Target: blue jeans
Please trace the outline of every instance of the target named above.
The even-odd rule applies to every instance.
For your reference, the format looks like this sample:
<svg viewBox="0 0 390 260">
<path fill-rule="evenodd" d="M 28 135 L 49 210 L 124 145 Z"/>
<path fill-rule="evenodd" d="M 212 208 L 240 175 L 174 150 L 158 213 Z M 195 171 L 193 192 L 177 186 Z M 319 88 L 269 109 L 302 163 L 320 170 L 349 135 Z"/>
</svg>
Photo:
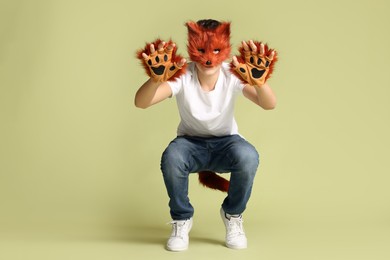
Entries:
<svg viewBox="0 0 390 260">
<path fill-rule="evenodd" d="M 227 214 L 241 214 L 245 209 L 250 196 L 254 179 L 259 163 L 259 156 L 255 148 L 239 135 L 232 135 L 228 136 L 205 138 L 200 137 L 180 136 L 174 139 L 168 146 L 162 155 L 161 168 L 169 198 L 170 213 L 173 220 L 183 220 L 193 217 L 194 210 L 188 197 L 188 178 L 190 173 L 196 173 L 200 171 L 212 171 L 220 173 L 231 173 L 228 193 L 223 202 L 222 207 Z"/>
</svg>

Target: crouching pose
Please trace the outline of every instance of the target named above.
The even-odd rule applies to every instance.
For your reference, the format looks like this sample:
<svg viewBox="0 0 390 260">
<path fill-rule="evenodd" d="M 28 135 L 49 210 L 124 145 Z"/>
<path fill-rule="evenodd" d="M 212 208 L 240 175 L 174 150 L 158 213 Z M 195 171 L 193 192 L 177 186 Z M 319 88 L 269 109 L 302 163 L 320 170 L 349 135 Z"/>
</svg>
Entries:
<svg viewBox="0 0 390 260">
<path fill-rule="evenodd" d="M 194 210 L 188 197 L 189 173 L 198 173 L 200 182 L 208 187 L 227 192 L 227 196 L 222 203 L 220 213 L 226 229 L 226 246 L 235 249 L 247 248 L 247 239 L 244 232 L 242 215 L 250 197 L 254 179 L 259 163 L 259 156 L 254 146 L 240 135 L 234 116 L 234 108 L 236 97 L 241 94 L 254 103 L 264 109 L 273 109 L 276 103 L 275 95 L 266 81 L 270 76 L 277 58 L 277 53 L 261 42 L 253 41 L 243 41 L 238 56 L 233 56 L 230 63 L 225 62 L 231 54 L 230 35 L 230 23 L 207 19 L 194 22 L 190 21 L 186 23 L 188 31 L 188 52 L 191 62 L 176 54 L 176 45 L 171 41 L 165 42 L 159 39 L 139 50 L 137 54 L 149 78 L 138 90 L 135 97 L 135 106 L 142 108 L 146 108 L 170 97 L 176 97 L 177 104 L 181 120 L 177 130 L 177 137 L 171 142 L 163 153 L 161 161 L 161 168 L 169 199 L 170 212 L 172 219 L 172 232 L 166 246 L 169 251 L 182 251 L 187 249 L 189 244 L 189 233 L 192 227 Z M 215 173 L 231 173 L 229 181 Z"/>
</svg>

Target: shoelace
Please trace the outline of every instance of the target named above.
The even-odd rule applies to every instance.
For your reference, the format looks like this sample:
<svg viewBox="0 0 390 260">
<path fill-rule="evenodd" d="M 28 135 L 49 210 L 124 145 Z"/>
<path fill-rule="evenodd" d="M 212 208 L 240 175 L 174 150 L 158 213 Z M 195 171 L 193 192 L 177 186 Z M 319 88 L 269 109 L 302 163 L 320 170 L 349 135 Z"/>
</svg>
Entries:
<svg viewBox="0 0 390 260">
<path fill-rule="evenodd" d="M 232 216 L 228 222 L 228 231 L 229 237 L 233 237 L 238 236 L 244 234 L 243 225 L 243 221 L 242 217 L 236 217 L 238 218 L 233 217 Z"/>
<path fill-rule="evenodd" d="M 184 236 L 185 231 L 185 227 L 187 223 L 187 219 L 186 221 L 172 221 L 166 224 L 171 224 L 172 226 L 172 232 L 171 236 L 183 238 Z"/>
</svg>

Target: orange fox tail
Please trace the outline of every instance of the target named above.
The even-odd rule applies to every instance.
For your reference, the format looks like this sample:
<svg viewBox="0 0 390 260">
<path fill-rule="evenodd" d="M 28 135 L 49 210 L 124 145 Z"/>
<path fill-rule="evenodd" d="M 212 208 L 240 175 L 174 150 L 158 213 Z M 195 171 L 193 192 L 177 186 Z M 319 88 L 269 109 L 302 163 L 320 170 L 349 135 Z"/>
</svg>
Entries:
<svg viewBox="0 0 390 260">
<path fill-rule="evenodd" d="M 229 187 L 229 181 L 213 172 L 209 171 L 203 171 L 198 173 L 199 178 L 199 182 L 206 187 L 224 192 L 227 192 Z"/>
</svg>

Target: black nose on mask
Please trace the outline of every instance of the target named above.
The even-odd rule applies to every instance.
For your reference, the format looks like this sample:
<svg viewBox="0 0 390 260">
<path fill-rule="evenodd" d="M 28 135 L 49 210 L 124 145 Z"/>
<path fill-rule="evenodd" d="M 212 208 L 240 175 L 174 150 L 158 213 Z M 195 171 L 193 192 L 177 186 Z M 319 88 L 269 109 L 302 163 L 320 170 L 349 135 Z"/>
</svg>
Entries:
<svg viewBox="0 0 390 260">
<path fill-rule="evenodd" d="M 210 60 L 208 60 L 207 62 L 206 60 L 206 65 L 211 65 L 212 64 Z"/>
</svg>

